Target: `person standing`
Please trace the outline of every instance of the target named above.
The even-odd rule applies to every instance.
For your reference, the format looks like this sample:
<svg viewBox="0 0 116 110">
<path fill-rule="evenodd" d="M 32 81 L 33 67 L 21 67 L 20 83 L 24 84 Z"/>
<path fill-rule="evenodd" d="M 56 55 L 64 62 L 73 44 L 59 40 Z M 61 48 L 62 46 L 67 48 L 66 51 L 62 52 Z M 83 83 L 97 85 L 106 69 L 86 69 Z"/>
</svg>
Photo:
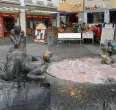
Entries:
<svg viewBox="0 0 116 110">
<path fill-rule="evenodd" d="M 49 26 L 47 29 L 47 40 L 48 46 L 54 45 L 53 44 L 53 35 L 52 30 L 52 26 Z"/>
</svg>

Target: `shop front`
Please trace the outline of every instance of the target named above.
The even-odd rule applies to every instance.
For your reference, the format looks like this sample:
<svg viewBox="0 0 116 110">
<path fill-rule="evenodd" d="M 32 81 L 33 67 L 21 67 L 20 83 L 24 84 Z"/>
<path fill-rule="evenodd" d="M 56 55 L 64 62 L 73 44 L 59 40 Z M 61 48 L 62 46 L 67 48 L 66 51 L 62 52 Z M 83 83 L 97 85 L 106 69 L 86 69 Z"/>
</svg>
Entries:
<svg viewBox="0 0 116 110">
<path fill-rule="evenodd" d="M 95 23 L 99 24 L 100 22 L 100 24 L 105 22 L 108 23 L 109 23 L 109 10 L 111 7 L 111 1 L 110 0 L 104 1 L 106 0 L 85 0 L 85 5 L 84 9 L 87 15 L 87 23 L 92 24 L 97 24 Z"/>
<path fill-rule="evenodd" d="M 18 14 L 16 13 L 0 13 L 0 37 L 8 37 L 10 33 L 10 30 L 14 27 L 15 23 L 17 20 Z"/>
<path fill-rule="evenodd" d="M 63 16 L 65 16 L 66 20 L 65 20 L 66 24 L 70 24 L 68 25 L 73 24 L 80 22 L 79 21 L 79 13 L 83 12 L 84 6 L 84 0 L 66 0 L 62 2 L 59 4 L 58 10 L 60 11 L 61 15 L 61 23 L 64 19 L 62 19 L 62 13 L 65 14 Z"/>
<path fill-rule="evenodd" d="M 116 1 L 115 0 L 111 0 L 112 5 L 112 9 L 110 9 L 110 21 L 111 23 L 116 22 Z"/>
<path fill-rule="evenodd" d="M 114 10 L 110 10 L 110 22 L 112 23 L 116 22 L 116 9 Z"/>
<path fill-rule="evenodd" d="M 32 36 L 34 31 L 35 31 L 35 29 L 37 25 L 38 24 L 42 23 L 46 25 L 47 26 L 52 25 L 52 20 L 56 18 L 55 16 L 49 15 L 26 15 L 26 29 L 27 33 L 26 31 L 27 35 Z"/>
<path fill-rule="evenodd" d="M 92 22 L 92 24 L 95 23 L 104 23 L 104 12 L 100 11 L 102 12 L 88 12 L 87 15 L 87 23 L 91 24 Z"/>
</svg>

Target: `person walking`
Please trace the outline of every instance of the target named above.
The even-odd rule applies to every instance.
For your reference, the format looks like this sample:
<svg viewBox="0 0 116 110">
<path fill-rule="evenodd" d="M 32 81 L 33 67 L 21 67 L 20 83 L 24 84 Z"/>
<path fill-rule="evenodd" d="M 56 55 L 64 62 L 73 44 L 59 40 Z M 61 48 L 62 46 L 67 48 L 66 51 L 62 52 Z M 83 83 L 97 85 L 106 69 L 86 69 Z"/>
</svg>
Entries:
<svg viewBox="0 0 116 110">
<path fill-rule="evenodd" d="M 46 37 L 47 35 L 47 40 L 48 46 L 54 45 L 53 44 L 53 38 L 52 27 L 50 25 L 47 29 L 47 33 Z"/>
</svg>

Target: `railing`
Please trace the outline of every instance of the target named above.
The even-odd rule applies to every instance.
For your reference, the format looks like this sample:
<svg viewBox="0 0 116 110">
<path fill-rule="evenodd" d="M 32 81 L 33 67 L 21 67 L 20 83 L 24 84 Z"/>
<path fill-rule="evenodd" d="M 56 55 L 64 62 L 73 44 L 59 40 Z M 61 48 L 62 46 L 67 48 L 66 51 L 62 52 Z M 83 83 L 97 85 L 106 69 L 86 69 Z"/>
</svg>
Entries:
<svg viewBox="0 0 116 110">
<path fill-rule="evenodd" d="M 0 0 L 0 2 L 13 3 L 20 3 L 20 0 Z"/>
</svg>

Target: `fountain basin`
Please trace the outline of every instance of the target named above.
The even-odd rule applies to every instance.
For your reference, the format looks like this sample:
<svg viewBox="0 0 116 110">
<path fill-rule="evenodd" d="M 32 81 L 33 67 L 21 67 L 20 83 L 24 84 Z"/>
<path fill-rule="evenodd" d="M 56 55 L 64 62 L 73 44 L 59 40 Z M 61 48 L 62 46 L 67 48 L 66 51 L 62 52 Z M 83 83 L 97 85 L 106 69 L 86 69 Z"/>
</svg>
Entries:
<svg viewBox="0 0 116 110">
<path fill-rule="evenodd" d="M 111 65 L 101 64 L 101 62 L 99 58 L 94 59 L 90 58 L 84 58 L 82 59 L 66 59 L 56 63 L 51 64 L 48 69 L 47 72 L 51 75 L 57 78 L 66 80 L 75 82 L 80 83 L 100 84 L 104 84 L 109 82 L 108 81 L 112 83 L 116 81 L 116 68 L 113 68 Z"/>
<path fill-rule="evenodd" d="M 94 59 L 88 58 L 84 58 L 82 59 L 67 59 L 54 63 L 49 66 L 47 71 L 49 80 L 51 85 L 51 91 L 52 107 L 56 110 L 116 110 L 116 85 L 115 81 L 116 77 L 116 69 L 111 67 L 110 65 L 102 65 L 99 58 Z"/>
</svg>

